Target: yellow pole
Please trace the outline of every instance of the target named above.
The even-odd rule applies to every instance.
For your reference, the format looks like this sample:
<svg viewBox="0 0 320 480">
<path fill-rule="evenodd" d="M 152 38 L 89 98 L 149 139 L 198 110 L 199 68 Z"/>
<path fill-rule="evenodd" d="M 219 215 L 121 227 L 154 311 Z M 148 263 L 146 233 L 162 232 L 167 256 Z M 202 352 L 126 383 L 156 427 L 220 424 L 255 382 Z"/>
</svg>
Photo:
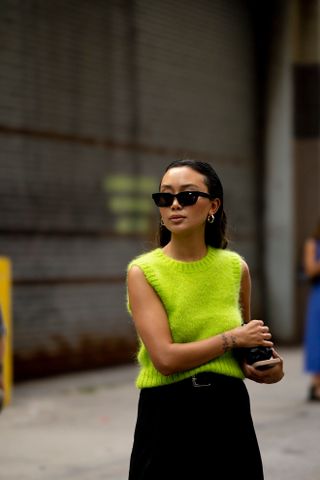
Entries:
<svg viewBox="0 0 320 480">
<path fill-rule="evenodd" d="M 12 355 L 12 338 L 11 305 L 11 263 L 9 259 L 5 257 L 0 257 L 0 304 L 6 333 L 4 339 L 4 354 L 3 365 L 4 393 L 4 405 L 8 405 L 11 400 L 12 380 L 13 376 Z"/>
</svg>

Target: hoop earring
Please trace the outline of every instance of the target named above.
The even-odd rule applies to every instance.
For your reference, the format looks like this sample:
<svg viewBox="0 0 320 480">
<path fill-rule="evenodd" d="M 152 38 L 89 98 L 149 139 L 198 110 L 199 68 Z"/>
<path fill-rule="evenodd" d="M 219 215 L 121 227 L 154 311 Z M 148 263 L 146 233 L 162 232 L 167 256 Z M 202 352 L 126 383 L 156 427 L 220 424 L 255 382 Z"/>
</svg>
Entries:
<svg viewBox="0 0 320 480">
<path fill-rule="evenodd" d="M 163 219 L 161 217 L 160 222 L 160 226 L 163 227 L 164 225 Z"/>
<path fill-rule="evenodd" d="M 210 222 L 210 224 L 214 223 L 215 217 L 212 213 L 211 215 L 208 215 L 207 220 L 209 224 Z"/>
</svg>

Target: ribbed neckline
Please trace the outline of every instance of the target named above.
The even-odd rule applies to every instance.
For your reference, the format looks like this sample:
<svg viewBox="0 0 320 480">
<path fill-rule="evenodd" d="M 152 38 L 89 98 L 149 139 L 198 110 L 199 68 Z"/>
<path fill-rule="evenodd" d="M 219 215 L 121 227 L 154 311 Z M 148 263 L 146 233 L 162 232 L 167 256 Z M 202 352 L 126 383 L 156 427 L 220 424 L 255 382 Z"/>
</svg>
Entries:
<svg viewBox="0 0 320 480">
<path fill-rule="evenodd" d="M 218 249 L 208 246 L 208 250 L 205 256 L 198 260 L 194 261 L 182 261 L 174 259 L 165 254 L 161 248 L 157 248 L 154 253 L 166 263 L 171 266 L 173 266 L 181 271 L 199 271 L 205 269 L 212 264 L 212 261 L 215 256 Z"/>
</svg>

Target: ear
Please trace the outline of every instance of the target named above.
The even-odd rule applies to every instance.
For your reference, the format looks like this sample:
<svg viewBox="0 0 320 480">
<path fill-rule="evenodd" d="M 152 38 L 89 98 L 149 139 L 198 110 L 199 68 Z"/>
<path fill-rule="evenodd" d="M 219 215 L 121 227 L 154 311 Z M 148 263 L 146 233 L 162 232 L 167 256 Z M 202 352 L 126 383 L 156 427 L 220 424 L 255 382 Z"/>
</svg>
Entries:
<svg viewBox="0 0 320 480">
<path fill-rule="evenodd" d="M 212 200 L 211 204 L 211 208 L 209 212 L 210 215 L 215 214 L 218 210 L 221 204 L 221 200 L 219 198 L 215 198 L 217 199 Z"/>
</svg>

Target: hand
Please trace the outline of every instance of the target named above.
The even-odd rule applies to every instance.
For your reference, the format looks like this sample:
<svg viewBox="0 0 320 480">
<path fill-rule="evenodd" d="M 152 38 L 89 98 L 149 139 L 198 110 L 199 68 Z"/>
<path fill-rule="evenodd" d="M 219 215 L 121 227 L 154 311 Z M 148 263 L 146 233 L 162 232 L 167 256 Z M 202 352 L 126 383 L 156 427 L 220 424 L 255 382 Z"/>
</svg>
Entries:
<svg viewBox="0 0 320 480">
<path fill-rule="evenodd" d="M 242 369 L 245 375 L 245 377 L 250 379 L 258 383 L 270 384 L 279 382 L 284 376 L 283 365 L 283 360 L 281 356 L 277 353 L 275 349 L 272 349 L 272 354 L 273 358 L 279 358 L 280 362 L 274 366 L 269 368 L 265 370 L 261 370 L 257 369 L 246 363 L 242 363 Z"/>
<path fill-rule="evenodd" d="M 268 326 L 266 326 L 262 320 L 252 320 L 241 327 L 232 330 L 232 334 L 235 338 L 235 340 L 237 347 L 254 347 L 258 346 L 273 347 L 273 343 L 271 340 L 271 334 Z"/>
</svg>

